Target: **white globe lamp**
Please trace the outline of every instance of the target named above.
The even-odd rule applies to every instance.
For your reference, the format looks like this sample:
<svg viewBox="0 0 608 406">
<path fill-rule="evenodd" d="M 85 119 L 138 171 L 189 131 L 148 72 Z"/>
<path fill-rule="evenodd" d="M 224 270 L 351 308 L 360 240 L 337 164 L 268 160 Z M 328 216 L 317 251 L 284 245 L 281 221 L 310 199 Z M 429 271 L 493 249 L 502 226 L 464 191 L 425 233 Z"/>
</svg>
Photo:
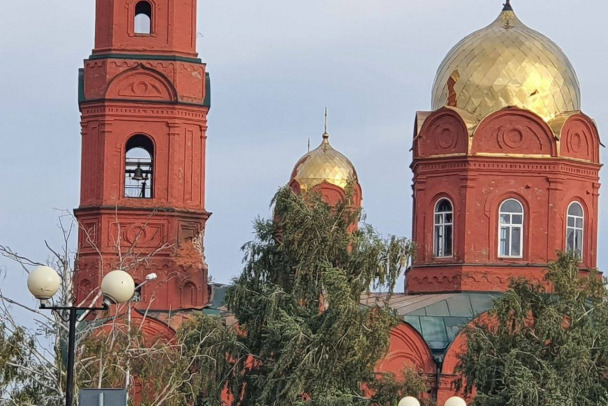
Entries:
<svg viewBox="0 0 608 406">
<path fill-rule="evenodd" d="M 135 286 L 133 278 L 127 272 L 120 270 L 114 270 L 105 275 L 101 284 L 101 288 L 104 298 L 104 300 L 113 304 L 120 303 L 126 303 L 132 298 L 135 290 Z"/>
<path fill-rule="evenodd" d="M 454 397 L 450 397 L 445 403 L 444 406 L 467 406 L 465 400 L 457 396 L 452 396 Z"/>
<path fill-rule="evenodd" d="M 415 398 L 411 396 L 408 396 L 403 398 L 399 401 L 398 406 L 420 406 L 420 402 Z"/>
<path fill-rule="evenodd" d="M 38 266 L 28 275 L 27 284 L 28 288 L 32 295 L 44 303 L 54 295 L 58 290 L 61 284 L 61 279 L 57 272 L 53 268 L 46 266 Z"/>
</svg>

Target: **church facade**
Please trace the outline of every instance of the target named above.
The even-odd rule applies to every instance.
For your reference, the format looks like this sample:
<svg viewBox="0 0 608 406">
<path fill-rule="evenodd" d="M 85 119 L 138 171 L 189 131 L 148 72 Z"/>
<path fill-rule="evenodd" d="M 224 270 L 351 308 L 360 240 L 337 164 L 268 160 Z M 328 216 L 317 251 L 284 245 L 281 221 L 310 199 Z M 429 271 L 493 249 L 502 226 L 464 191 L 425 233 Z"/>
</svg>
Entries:
<svg viewBox="0 0 608 406">
<path fill-rule="evenodd" d="M 543 35 L 523 25 L 508 3 L 494 22 L 460 41 L 441 62 L 432 91 L 432 111 L 416 112 L 413 139 L 413 237 L 418 252 L 405 277 L 405 293 L 392 296 L 390 304 L 403 320 L 392 332 L 389 354 L 378 364 L 378 371 L 400 374 L 406 364 L 429 377 L 430 396 L 440 404 L 455 394 L 456 364 L 465 344 L 461 329 L 492 306 L 492 300 L 506 290 L 511 278 L 522 277 L 541 283 L 547 263 L 556 258 L 556 250 L 576 252 L 581 258 L 581 273 L 596 266 L 599 182 L 599 135 L 594 122 L 580 110 L 580 89 L 573 67 L 558 46 Z M 196 53 L 196 0 L 97 0 L 95 47 L 80 72 L 79 103 L 82 116 L 81 202 L 76 214 L 80 225 L 75 289 L 79 303 L 90 299 L 105 273 L 117 268 L 130 271 L 139 287 L 131 307 L 147 315 L 146 334 L 172 337 L 182 314 L 207 308 L 213 299 L 204 258 L 203 232 L 210 213 L 205 210 L 205 171 L 207 116 L 210 106 L 210 83 L 206 68 Z M 361 205 L 362 193 L 353 163 L 332 147 L 325 131 L 321 145 L 301 158 L 291 173 L 289 186 L 295 191 L 316 189 L 331 203 L 345 198 L 347 184 L 353 179 L 353 205 Z M 380 294 L 371 294 L 362 303 L 383 299 Z"/>
</svg>

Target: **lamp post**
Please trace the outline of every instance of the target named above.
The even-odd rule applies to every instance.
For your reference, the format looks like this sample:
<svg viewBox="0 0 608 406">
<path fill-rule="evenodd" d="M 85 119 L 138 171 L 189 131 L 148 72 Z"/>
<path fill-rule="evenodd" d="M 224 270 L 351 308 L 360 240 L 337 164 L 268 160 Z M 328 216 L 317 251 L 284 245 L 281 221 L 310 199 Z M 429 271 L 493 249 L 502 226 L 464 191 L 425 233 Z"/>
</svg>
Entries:
<svg viewBox="0 0 608 406">
<path fill-rule="evenodd" d="M 69 315 L 67 321 L 69 322 L 68 339 L 68 353 L 67 372 L 66 395 L 66 406 L 73 406 L 74 368 L 75 344 L 75 330 L 77 318 L 77 312 L 80 310 L 108 310 L 109 304 L 124 303 L 130 300 L 134 293 L 135 288 L 133 279 L 127 272 L 120 270 L 114 270 L 105 275 L 101 284 L 101 288 L 104 299 L 102 307 L 74 306 L 48 306 L 47 302 L 58 290 L 61 284 L 61 279 L 55 270 L 47 266 L 39 266 L 30 273 L 28 277 L 27 284 L 29 290 L 36 298 L 40 300 L 40 309 L 49 309 L 54 311 L 67 310 Z"/>
</svg>

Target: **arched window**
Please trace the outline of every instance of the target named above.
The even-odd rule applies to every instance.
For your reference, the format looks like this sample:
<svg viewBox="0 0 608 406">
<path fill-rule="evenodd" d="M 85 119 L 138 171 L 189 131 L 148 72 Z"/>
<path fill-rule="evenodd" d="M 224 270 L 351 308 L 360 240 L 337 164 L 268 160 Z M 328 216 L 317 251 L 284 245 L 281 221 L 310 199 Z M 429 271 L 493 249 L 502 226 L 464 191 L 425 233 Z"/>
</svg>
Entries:
<svg viewBox="0 0 608 406">
<path fill-rule="evenodd" d="M 152 22 L 152 9 L 151 4 L 147 1 L 139 1 L 136 5 L 135 9 L 134 30 L 135 34 L 151 34 Z"/>
<path fill-rule="evenodd" d="M 514 199 L 507 199 L 500 205 L 499 214 L 499 257 L 510 257 L 521 258 L 523 255 L 523 228 L 524 212 L 522 204 L 518 201 Z"/>
<path fill-rule="evenodd" d="M 451 257 L 453 249 L 453 208 L 451 202 L 446 198 L 439 200 L 435 206 L 434 215 L 434 257 Z"/>
<path fill-rule="evenodd" d="M 577 202 L 572 202 L 568 208 L 567 215 L 566 238 L 566 251 L 575 255 L 582 259 L 583 251 L 584 221 L 584 213 L 581 205 Z"/>
<path fill-rule="evenodd" d="M 125 164 L 125 197 L 136 198 L 153 198 L 153 168 L 154 146 L 150 138 L 144 135 L 135 135 L 128 140 L 126 145 Z"/>
<path fill-rule="evenodd" d="M 193 307 L 197 306 L 197 300 L 198 290 L 195 284 L 191 282 L 187 282 L 182 289 L 182 294 L 181 303 L 182 307 L 186 308 Z"/>
</svg>

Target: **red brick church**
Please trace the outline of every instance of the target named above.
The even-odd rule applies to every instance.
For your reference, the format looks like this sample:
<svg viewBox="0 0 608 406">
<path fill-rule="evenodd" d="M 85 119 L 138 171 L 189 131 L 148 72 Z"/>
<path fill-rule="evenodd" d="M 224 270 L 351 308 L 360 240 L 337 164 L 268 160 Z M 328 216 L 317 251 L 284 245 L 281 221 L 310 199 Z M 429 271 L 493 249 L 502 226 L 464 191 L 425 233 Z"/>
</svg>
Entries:
<svg viewBox="0 0 608 406">
<path fill-rule="evenodd" d="M 553 41 L 522 24 L 508 2 L 497 19 L 488 26 L 465 37 L 452 48 L 438 68 L 432 91 L 432 110 L 416 113 L 413 138 L 413 239 L 418 245 L 417 255 L 406 275 L 405 293 L 391 298 L 392 307 L 403 317 L 403 324 L 393 331 L 390 351 L 378 369 L 397 372 L 405 364 L 411 364 L 431 377 L 433 395 L 441 406 L 454 392 L 452 385 L 459 354 L 464 344 L 462 327 L 489 309 L 495 296 L 506 290 L 511 278 L 522 277 L 541 283 L 547 262 L 556 259 L 556 250 L 576 252 L 582 257 L 582 269 L 596 268 L 599 182 L 599 136 L 595 122 L 580 111 L 580 89 L 576 75 L 567 57 Z"/>
<path fill-rule="evenodd" d="M 405 293 L 393 296 L 390 303 L 404 321 L 392 332 L 390 352 L 378 365 L 378 370 L 400 373 L 407 364 L 428 375 L 432 395 L 441 406 L 454 392 L 455 369 L 464 340 L 460 334 L 463 327 L 486 310 L 514 276 L 541 282 L 546 264 L 556 258 L 556 250 L 574 251 L 581 256 L 583 269 L 596 267 L 599 176 L 599 136 L 594 121 L 580 111 L 580 89 L 573 67 L 558 46 L 548 38 L 522 24 L 508 2 L 494 22 L 457 43 L 438 68 L 432 92 L 432 111 L 416 112 L 413 137 L 413 237 L 419 251 L 405 278 Z M 205 208 L 205 171 L 207 116 L 210 106 L 210 83 L 206 68 L 196 54 L 196 0 L 97 0 L 95 47 L 79 74 L 79 104 L 82 116 L 82 140 L 81 199 L 76 214 L 80 224 L 76 288 L 79 301 L 91 296 L 106 272 L 119 267 L 130 271 L 138 284 L 154 273 L 158 278 L 143 285 L 133 298 L 134 318 L 146 311 L 145 332 L 171 337 L 183 314 L 196 310 L 217 313 L 222 294 L 209 285 L 203 246 L 205 224 L 210 215 Z M 295 190 L 319 190 L 330 202 L 343 199 L 347 180 L 357 177 L 354 165 L 330 145 L 326 132 L 320 146 L 298 160 L 288 184 Z M 356 181 L 354 204 L 361 204 L 362 188 Z M 363 300 L 373 302 L 377 294 Z"/>
</svg>

